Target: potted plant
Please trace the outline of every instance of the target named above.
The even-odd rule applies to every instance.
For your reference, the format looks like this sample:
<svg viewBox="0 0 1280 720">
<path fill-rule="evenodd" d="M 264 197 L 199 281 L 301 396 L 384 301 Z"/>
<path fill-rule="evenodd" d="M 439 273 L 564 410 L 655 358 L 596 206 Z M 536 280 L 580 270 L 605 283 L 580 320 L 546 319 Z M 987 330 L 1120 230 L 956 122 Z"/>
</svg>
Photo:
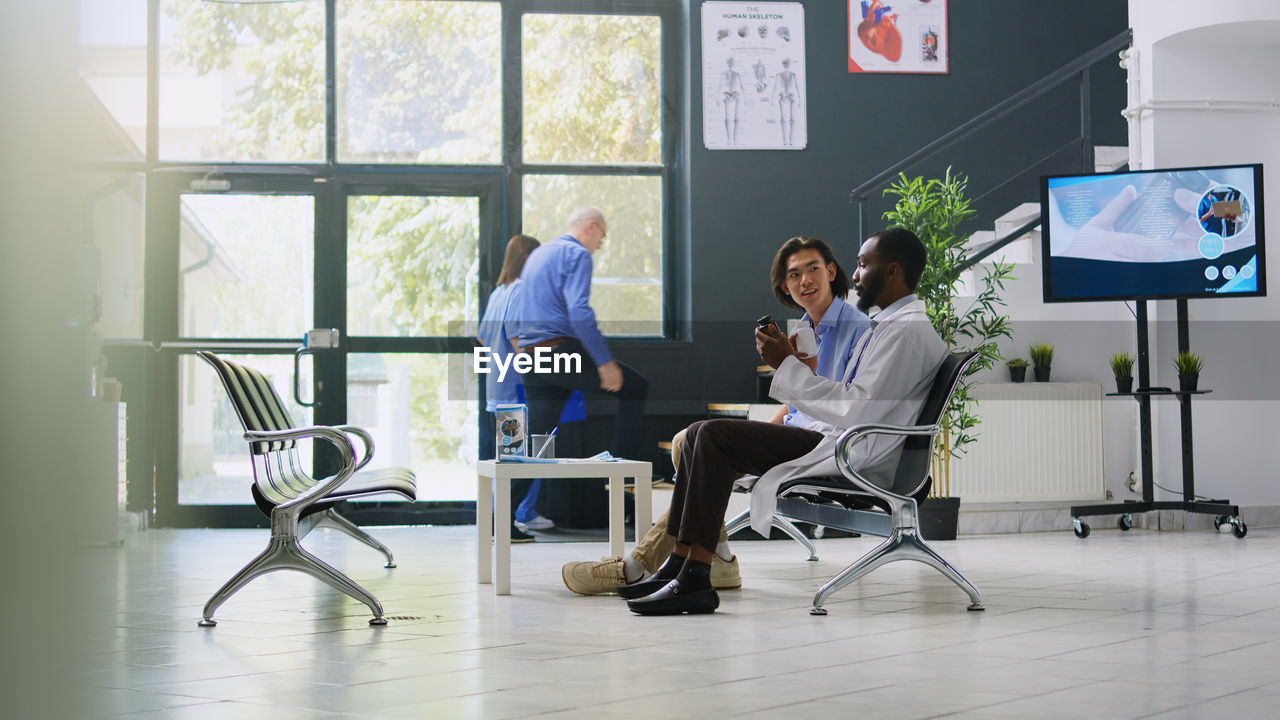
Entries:
<svg viewBox="0 0 1280 720">
<path fill-rule="evenodd" d="M 1028 361 L 1022 358 L 1010 358 L 1007 362 L 1011 382 L 1017 383 L 1021 383 L 1025 381 L 1026 370 L 1028 366 Z"/>
<path fill-rule="evenodd" d="M 1050 372 L 1054 351 L 1054 346 L 1043 342 L 1037 342 L 1030 346 L 1029 351 L 1034 367 L 1035 382 L 1048 382 L 1050 378 Z"/>
<path fill-rule="evenodd" d="M 928 179 L 901 175 L 883 194 L 894 197 L 894 207 L 883 215 L 888 228 L 908 228 L 922 240 L 927 252 L 926 267 L 917 285 L 916 294 L 925 304 L 930 322 L 951 351 L 974 351 L 979 354 L 961 381 L 942 419 L 942 431 L 934 447 L 932 462 L 933 485 L 928 498 L 919 508 L 920 533 L 929 540 L 955 539 L 960 498 L 951 496 L 949 459 L 962 456 L 970 443 L 977 441 L 977 426 L 982 422 L 976 411 L 977 400 L 970 395 L 973 373 L 994 367 L 1001 358 L 996 341 L 1012 335 L 1003 297 L 1004 282 L 1012 277 L 1012 263 L 998 262 L 986 265 L 971 285 L 970 297 L 956 297 L 962 273 L 974 266 L 966 246 L 971 234 L 960 226 L 977 213 L 966 195 L 967 179 L 948 168 L 944 177 Z"/>
<path fill-rule="evenodd" d="M 1196 392 L 1198 385 L 1198 378 L 1203 366 L 1203 359 L 1196 354 L 1189 351 L 1183 351 L 1178 353 L 1174 360 L 1174 365 L 1177 370 L 1179 379 L 1179 389 L 1184 392 Z"/>
<path fill-rule="evenodd" d="M 1126 352 L 1119 352 L 1110 356 L 1109 364 L 1116 381 L 1117 393 L 1130 393 L 1132 388 L 1132 369 L 1134 362 L 1134 357 Z"/>
</svg>

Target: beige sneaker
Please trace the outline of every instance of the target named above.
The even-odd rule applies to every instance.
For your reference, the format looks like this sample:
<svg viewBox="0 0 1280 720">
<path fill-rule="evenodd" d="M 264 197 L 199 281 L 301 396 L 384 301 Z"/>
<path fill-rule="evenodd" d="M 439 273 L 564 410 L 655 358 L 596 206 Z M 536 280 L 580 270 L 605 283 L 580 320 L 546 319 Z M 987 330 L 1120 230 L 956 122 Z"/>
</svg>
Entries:
<svg viewBox="0 0 1280 720">
<path fill-rule="evenodd" d="M 626 584 L 623 559 L 619 556 L 602 558 L 599 562 L 578 561 L 566 563 L 562 568 L 562 578 L 567 588 L 580 595 L 588 596 L 615 592 L 617 587 Z"/>
<path fill-rule="evenodd" d="M 710 579 L 713 588 L 720 590 L 741 588 L 742 583 L 736 554 L 730 561 L 724 561 L 717 555 L 713 555 Z"/>
</svg>

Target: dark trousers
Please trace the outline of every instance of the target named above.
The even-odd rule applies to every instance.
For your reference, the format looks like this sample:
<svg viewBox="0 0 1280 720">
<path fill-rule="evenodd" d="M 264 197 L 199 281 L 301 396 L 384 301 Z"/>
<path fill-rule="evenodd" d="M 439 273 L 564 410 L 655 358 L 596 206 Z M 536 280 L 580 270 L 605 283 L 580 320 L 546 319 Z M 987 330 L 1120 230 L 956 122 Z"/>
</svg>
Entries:
<svg viewBox="0 0 1280 720">
<path fill-rule="evenodd" d="M 614 456 L 629 459 L 639 459 L 642 453 L 644 409 L 648 383 L 642 375 L 626 364 L 618 362 L 623 378 L 622 387 L 616 392 L 607 392 L 601 389 L 597 368 L 579 341 L 570 341 L 551 347 L 553 353 L 577 353 L 582 359 L 580 372 L 542 374 L 530 372 L 522 376 L 530 415 L 530 432 L 537 434 L 549 433 L 556 427 L 566 402 L 575 389 L 587 394 L 608 395 L 619 399 L 612 445 L 609 450 Z"/>
<path fill-rule="evenodd" d="M 717 544 L 734 481 L 741 474 L 759 475 L 779 464 L 801 457 L 814 449 L 823 439 L 823 434 L 810 430 L 741 419 L 713 419 L 692 423 L 686 432 L 684 449 L 680 457 L 668 519 L 668 532 L 682 544 L 699 546 L 712 552 Z"/>
</svg>

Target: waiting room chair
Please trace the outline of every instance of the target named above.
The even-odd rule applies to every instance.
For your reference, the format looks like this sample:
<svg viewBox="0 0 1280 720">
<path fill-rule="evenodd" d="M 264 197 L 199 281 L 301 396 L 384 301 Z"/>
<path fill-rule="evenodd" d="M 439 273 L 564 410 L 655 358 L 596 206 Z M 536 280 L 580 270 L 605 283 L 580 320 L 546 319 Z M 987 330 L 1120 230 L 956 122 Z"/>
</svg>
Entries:
<svg viewBox="0 0 1280 720">
<path fill-rule="evenodd" d="M 200 350 L 196 354 L 216 370 L 245 431 L 255 478 L 250 490 L 259 509 L 270 518 L 271 537 L 267 547 L 223 585 L 206 603 L 199 626 L 214 626 L 213 614 L 230 596 L 257 577 L 278 570 L 294 570 L 307 573 L 367 605 L 374 615 L 370 625 L 386 625 L 382 607 L 376 598 L 355 581 L 302 548 L 299 541 L 318 525 L 330 526 L 385 554 L 387 569 L 397 566 L 388 548 L 333 509 L 342 500 L 392 493 L 412 502 L 416 496 L 415 475 L 409 468 L 393 467 L 360 472 L 372 458 L 374 450 L 373 438 L 364 429 L 349 425 L 296 427 L 287 409 L 269 380 L 261 372 Z M 333 445 L 340 455 L 341 469 L 331 477 L 315 479 L 303 471 L 296 441 L 316 437 Z M 364 447 L 358 461 L 350 436 L 359 437 Z"/>
<path fill-rule="evenodd" d="M 968 365 L 978 356 L 975 352 L 951 353 L 938 371 L 915 425 L 863 424 L 846 429 L 837 441 L 836 458 L 842 477 L 797 478 L 780 486 L 774 524 L 783 519 L 888 538 L 827 582 L 816 592 L 810 614 L 825 615 L 824 603 L 833 594 L 886 563 L 910 559 L 934 567 L 964 591 L 970 598 L 969 610 L 985 610 L 978 589 L 925 541 L 919 532 L 918 506 L 926 500 L 932 481 L 929 472 L 933 445 L 944 413 Z M 891 486 L 887 490 L 875 485 L 848 464 L 849 451 L 860 440 L 875 433 L 906 436 Z M 812 552 L 812 543 L 797 538 Z"/>
</svg>

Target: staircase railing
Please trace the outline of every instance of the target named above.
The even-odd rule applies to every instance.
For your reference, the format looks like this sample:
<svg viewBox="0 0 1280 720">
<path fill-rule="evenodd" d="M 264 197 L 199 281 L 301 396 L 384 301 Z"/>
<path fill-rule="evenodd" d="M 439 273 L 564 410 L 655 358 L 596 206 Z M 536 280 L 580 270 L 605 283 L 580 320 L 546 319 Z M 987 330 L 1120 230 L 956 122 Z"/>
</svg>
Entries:
<svg viewBox="0 0 1280 720">
<path fill-rule="evenodd" d="M 1064 168 L 1055 160 L 1065 153 L 1077 155 L 1079 161 L 1078 170 L 1091 173 L 1094 166 L 1094 148 L 1092 136 L 1091 68 L 1099 62 L 1112 57 L 1132 44 L 1132 29 L 1126 30 L 979 114 L 885 169 L 850 191 L 850 203 L 858 206 L 859 238 L 867 235 L 867 202 L 873 192 L 885 188 L 904 171 L 933 159 L 1018 109 L 1073 81 L 1079 84 L 1079 136 L 977 196 L 976 203 L 1015 183 L 1024 183 L 1030 178 L 1037 178 L 1052 168 L 1059 172 L 1071 172 L 1075 167 Z M 1014 232 L 996 239 L 969 258 L 968 267 L 1008 244 L 1039 224 L 1039 217 Z"/>
</svg>

